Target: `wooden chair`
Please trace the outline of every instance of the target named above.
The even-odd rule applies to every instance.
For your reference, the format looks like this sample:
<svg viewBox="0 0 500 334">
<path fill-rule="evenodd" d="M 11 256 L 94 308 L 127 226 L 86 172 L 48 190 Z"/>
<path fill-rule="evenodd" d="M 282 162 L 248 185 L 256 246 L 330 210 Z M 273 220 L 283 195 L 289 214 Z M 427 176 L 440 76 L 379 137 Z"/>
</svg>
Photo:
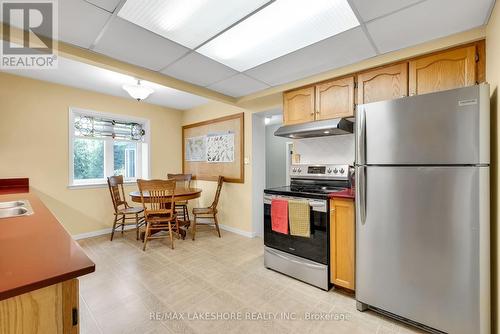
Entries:
<svg viewBox="0 0 500 334">
<path fill-rule="evenodd" d="M 139 228 L 145 224 L 143 213 L 143 208 L 139 207 L 133 207 L 129 206 L 125 199 L 125 195 L 123 185 L 123 176 L 112 176 L 107 178 L 108 186 L 111 196 L 114 208 L 114 220 L 110 240 L 113 240 L 114 233 L 117 227 L 121 227 L 122 236 L 123 234 L 125 226 L 136 225 L 136 238 L 139 239 Z"/>
<path fill-rule="evenodd" d="M 167 174 L 167 178 L 170 180 L 175 180 L 176 182 L 176 187 L 190 188 L 191 184 L 192 176 L 192 174 L 169 174 L 171 173 Z M 189 213 L 188 208 L 188 201 L 179 201 L 175 203 L 175 207 L 176 211 L 178 210 L 182 210 L 182 216 L 184 221 L 190 221 Z"/>
<path fill-rule="evenodd" d="M 214 224 L 220 239 L 221 235 L 217 218 L 217 207 L 222 187 L 224 180 L 223 176 L 219 176 L 214 200 L 210 206 L 206 208 L 194 208 L 193 213 L 194 217 L 192 231 L 192 240 L 195 240 L 196 228 L 196 224 L 205 225 L 212 225 L 212 223 L 198 223 L 196 218 L 210 218 L 214 220 Z"/>
<path fill-rule="evenodd" d="M 171 248 L 174 249 L 173 228 L 176 232 L 178 238 L 179 236 L 179 232 L 177 218 L 175 211 L 174 193 L 176 184 L 175 180 L 137 180 L 145 215 L 146 227 L 143 250 L 146 249 L 147 240 L 154 239 L 164 238 L 168 236 L 152 236 L 152 232 L 164 230 L 168 230 L 171 243 Z M 149 194 L 147 203 L 144 199 L 144 192 Z"/>
</svg>

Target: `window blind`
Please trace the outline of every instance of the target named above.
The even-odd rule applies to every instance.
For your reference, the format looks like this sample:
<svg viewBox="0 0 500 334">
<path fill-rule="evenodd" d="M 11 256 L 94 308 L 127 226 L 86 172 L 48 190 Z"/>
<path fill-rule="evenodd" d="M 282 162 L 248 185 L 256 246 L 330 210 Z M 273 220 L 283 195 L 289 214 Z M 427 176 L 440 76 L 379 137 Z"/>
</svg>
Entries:
<svg viewBox="0 0 500 334">
<path fill-rule="evenodd" d="M 145 131 L 142 124 L 133 122 L 126 122 L 110 119 L 85 115 L 76 115 L 74 119 L 74 134 L 77 136 L 92 137 L 97 138 L 110 137 L 117 139 L 141 141 L 145 133 Z"/>
</svg>

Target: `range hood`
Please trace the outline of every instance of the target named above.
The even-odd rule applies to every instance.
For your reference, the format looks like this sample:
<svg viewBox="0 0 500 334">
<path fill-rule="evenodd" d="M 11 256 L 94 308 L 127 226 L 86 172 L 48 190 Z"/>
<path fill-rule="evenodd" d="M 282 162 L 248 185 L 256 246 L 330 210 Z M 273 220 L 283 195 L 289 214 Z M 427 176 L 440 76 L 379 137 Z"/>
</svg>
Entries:
<svg viewBox="0 0 500 334">
<path fill-rule="evenodd" d="M 354 126 L 353 122 L 353 118 L 339 118 L 335 119 L 323 120 L 299 124 L 282 126 L 275 131 L 274 135 L 284 137 L 296 139 L 319 137 L 350 134 L 353 133 Z"/>
</svg>

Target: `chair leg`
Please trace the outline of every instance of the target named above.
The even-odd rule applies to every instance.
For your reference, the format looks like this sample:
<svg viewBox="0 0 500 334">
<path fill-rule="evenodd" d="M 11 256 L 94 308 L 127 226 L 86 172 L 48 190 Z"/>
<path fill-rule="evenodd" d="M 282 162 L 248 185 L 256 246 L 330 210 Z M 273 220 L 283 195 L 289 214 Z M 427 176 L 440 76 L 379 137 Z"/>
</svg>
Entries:
<svg viewBox="0 0 500 334">
<path fill-rule="evenodd" d="M 115 216 L 112 229 L 110 240 L 111 242 L 113 239 L 114 234 L 116 226 L 116 225 L 118 218 L 116 214 Z"/>
<path fill-rule="evenodd" d="M 145 251 L 147 242 L 148 240 L 150 224 L 148 221 L 146 224 L 146 229 L 144 239 L 143 251 Z"/>
<path fill-rule="evenodd" d="M 189 223 L 190 221 L 189 211 L 187 205 L 185 206 L 186 210 L 186 214 L 187 220 Z"/>
<path fill-rule="evenodd" d="M 176 216 L 175 221 L 175 225 L 177 238 L 179 239 L 181 238 L 180 229 L 178 218 Z"/>
<path fill-rule="evenodd" d="M 125 222 L 125 215 L 122 216 L 122 220 L 121 233 L 123 237 Z"/>
<path fill-rule="evenodd" d="M 192 238 L 193 242 L 195 240 L 196 226 L 196 217 L 197 219 L 196 215 L 194 215 L 192 229 Z"/>
<path fill-rule="evenodd" d="M 137 213 L 135 214 L 136 222 L 136 240 L 139 240 L 139 217 Z"/>
<path fill-rule="evenodd" d="M 187 206 L 185 205 L 183 205 L 183 220 L 186 221 L 187 219 L 186 220 L 187 216 Z"/>
<path fill-rule="evenodd" d="M 214 214 L 214 220 L 216 228 L 219 238 L 221 238 L 221 235 L 219 226 L 216 214 Z"/>
<path fill-rule="evenodd" d="M 171 242 L 171 248 L 174 249 L 174 240 L 172 230 L 172 225 L 170 221 L 168 221 L 169 230 L 169 234 Z"/>
</svg>

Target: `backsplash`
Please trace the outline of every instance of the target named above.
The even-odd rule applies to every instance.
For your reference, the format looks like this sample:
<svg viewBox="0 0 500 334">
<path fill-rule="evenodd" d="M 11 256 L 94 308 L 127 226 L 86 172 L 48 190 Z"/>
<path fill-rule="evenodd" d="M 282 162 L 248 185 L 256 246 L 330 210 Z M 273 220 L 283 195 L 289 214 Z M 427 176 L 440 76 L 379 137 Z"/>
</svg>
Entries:
<svg viewBox="0 0 500 334">
<path fill-rule="evenodd" d="M 300 154 L 300 164 L 346 164 L 353 165 L 355 158 L 355 138 L 353 134 L 349 134 L 347 135 L 333 136 L 325 137 L 294 140 L 295 153 Z"/>
</svg>

